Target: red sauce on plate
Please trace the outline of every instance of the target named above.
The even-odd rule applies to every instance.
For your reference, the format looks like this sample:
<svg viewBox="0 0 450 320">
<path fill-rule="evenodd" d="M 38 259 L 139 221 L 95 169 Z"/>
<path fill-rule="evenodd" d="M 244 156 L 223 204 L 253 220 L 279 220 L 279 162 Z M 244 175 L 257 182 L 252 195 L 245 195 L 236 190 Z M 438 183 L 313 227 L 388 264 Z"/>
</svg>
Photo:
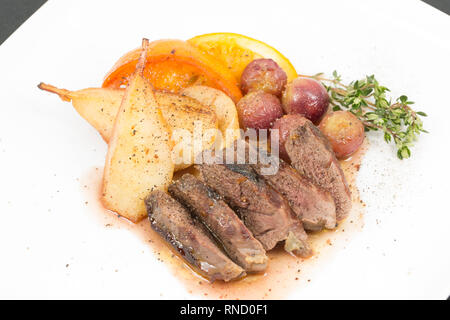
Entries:
<svg viewBox="0 0 450 320">
<path fill-rule="evenodd" d="M 349 184 L 352 194 L 353 206 L 348 218 L 333 230 L 317 232 L 309 235 L 311 245 L 315 254 L 307 260 L 288 255 L 280 246 L 269 252 L 269 266 L 265 273 L 249 275 L 243 279 L 237 281 L 226 283 L 220 281 L 212 283 L 198 274 L 188 265 L 178 255 L 156 232 L 152 230 L 147 219 L 135 224 L 104 208 L 100 201 L 101 184 L 103 168 L 94 168 L 89 171 L 85 178 L 79 179 L 90 209 L 95 213 L 95 218 L 107 228 L 127 229 L 141 239 L 143 243 L 151 247 L 157 259 L 164 262 L 171 271 L 184 285 L 188 292 L 199 297 L 214 299 L 277 299 L 284 298 L 295 289 L 300 289 L 314 280 L 316 276 L 320 276 L 320 269 L 336 254 L 345 248 L 352 238 L 352 234 L 361 231 L 364 225 L 363 216 L 365 204 L 361 201 L 356 184 L 356 178 L 364 155 L 368 145 L 367 139 L 362 146 L 351 158 L 341 161 L 342 168 Z"/>
</svg>

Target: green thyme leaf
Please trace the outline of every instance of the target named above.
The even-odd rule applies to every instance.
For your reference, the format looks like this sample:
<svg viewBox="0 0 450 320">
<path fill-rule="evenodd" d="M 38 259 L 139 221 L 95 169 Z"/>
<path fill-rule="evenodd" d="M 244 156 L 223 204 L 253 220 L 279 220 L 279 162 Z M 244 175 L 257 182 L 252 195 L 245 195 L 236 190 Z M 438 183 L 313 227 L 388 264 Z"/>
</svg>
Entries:
<svg viewBox="0 0 450 320">
<path fill-rule="evenodd" d="M 390 90 L 386 87 L 380 85 L 374 75 L 367 76 L 363 79 L 356 80 L 346 84 L 342 83 L 341 78 L 337 71 L 333 71 L 331 79 L 324 78 L 322 72 L 310 77 L 322 82 L 329 94 L 333 111 L 344 110 L 351 112 L 361 120 L 365 127 L 366 131 L 372 131 L 380 130 L 384 132 L 384 140 L 388 143 L 395 143 L 397 150 L 397 157 L 400 159 L 405 159 L 411 156 L 410 148 L 417 139 L 421 132 L 428 133 L 423 127 L 423 123 L 421 117 L 425 117 L 428 115 L 421 111 L 416 112 L 409 106 L 415 103 L 410 101 L 406 95 L 401 95 L 396 99 L 386 96 Z"/>
</svg>

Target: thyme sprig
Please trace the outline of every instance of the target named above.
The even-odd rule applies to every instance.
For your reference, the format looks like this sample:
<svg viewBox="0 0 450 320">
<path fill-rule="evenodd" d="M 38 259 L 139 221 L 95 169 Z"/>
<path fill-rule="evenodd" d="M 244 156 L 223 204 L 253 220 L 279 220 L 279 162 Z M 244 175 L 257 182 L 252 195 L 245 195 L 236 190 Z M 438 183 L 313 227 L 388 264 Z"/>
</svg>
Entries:
<svg viewBox="0 0 450 320">
<path fill-rule="evenodd" d="M 424 112 L 414 111 L 410 106 L 415 103 L 410 101 L 406 95 L 402 95 L 393 101 L 386 94 L 390 91 L 386 86 L 381 86 L 373 75 L 364 77 L 366 79 L 356 80 L 347 85 L 343 83 L 340 75 L 334 70 L 331 79 L 324 77 L 322 73 L 307 77 L 316 79 L 322 83 L 328 91 L 330 98 L 330 102 L 334 111 L 341 110 L 346 110 L 351 112 L 361 120 L 365 127 L 366 131 L 375 131 L 380 130 L 384 132 L 384 139 L 387 143 L 394 142 L 397 148 L 397 155 L 399 159 L 409 158 L 411 155 L 410 147 L 414 144 L 421 132 L 428 133 L 423 128 L 423 123 L 421 117 L 427 116 Z"/>
</svg>

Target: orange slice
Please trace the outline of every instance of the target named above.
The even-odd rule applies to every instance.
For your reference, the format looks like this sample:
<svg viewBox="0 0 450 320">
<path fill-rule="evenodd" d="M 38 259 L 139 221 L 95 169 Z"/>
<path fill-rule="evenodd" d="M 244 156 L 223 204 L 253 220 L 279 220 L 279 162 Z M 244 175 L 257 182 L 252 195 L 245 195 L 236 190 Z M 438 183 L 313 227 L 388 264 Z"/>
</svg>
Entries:
<svg viewBox="0 0 450 320">
<path fill-rule="evenodd" d="M 227 67 L 239 82 L 243 71 L 248 64 L 255 59 L 264 58 L 271 58 L 286 72 L 289 82 L 297 77 L 297 72 L 289 60 L 274 48 L 262 42 L 243 35 L 231 33 L 213 33 L 196 36 L 187 41 L 202 51 L 211 55 Z"/>
<path fill-rule="evenodd" d="M 155 89 L 172 92 L 178 92 L 182 89 L 194 85 L 206 85 L 220 90 L 232 98 L 233 102 L 238 102 L 242 95 L 234 76 L 227 68 L 218 61 L 212 57 L 203 53 L 199 49 L 185 41 L 177 40 L 159 40 L 150 43 L 147 52 L 146 65 L 144 71 L 144 77 L 151 82 Z M 133 73 L 141 51 L 139 48 L 129 52 L 120 58 L 113 67 L 106 75 L 102 86 L 109 88 L 119 88 L 127 85 L 129 76 Z"/>
</svg>

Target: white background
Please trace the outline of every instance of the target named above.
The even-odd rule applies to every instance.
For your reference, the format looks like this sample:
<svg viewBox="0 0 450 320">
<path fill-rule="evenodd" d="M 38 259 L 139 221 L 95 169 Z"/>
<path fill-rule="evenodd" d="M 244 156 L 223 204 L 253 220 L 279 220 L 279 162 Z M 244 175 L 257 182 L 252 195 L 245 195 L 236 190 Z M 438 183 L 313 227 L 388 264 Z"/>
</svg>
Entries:
<svg viewBox="0 0 450 320">
<path fill-rule="evenodd" d="M 424 126 L 432 133 L 421 137 L 410 160 L 400 161 L 395 158 L 394 150 L 378 137 L 370 135 L 371 146 L 365 158 L 358 180 L 362 198 L 367 204 L 364 230 L 354 236 L 351 243 L 323 265 L 310 284 L 291 293 L 290 298 L 447 298 L 450 294 L 450 272 L 449 145 L 449 92 L 450 22 L 448 16 L 418 1 L 226 1 L 49 1 L 9 38 L 0 48 L 0 298 L 190 298 L 186 290 L 162 263 L 158 263 L 151 249 L 127 230 L 106 228 L 87 208 L 80 181 L 93 166 L 103 166 L 106 146 L 97 133 L 66 103 L 35 88 L 42 81 L 73 89 L 100 85 L 104 74 L 122 54 L 138 46 L 144 36 L 150 39 L 171 38 L 187 39 L 198 34 L 223 31 L 242 33 L 269 43 L 289 57 L 299 73 L 312 74 L 322 71 L 330 73 L 337 68 L 347 81 L 372 73 L 396 95 L 407 94 L 415 103 L 417 108 L 428 113 Z"/>
</svg>

